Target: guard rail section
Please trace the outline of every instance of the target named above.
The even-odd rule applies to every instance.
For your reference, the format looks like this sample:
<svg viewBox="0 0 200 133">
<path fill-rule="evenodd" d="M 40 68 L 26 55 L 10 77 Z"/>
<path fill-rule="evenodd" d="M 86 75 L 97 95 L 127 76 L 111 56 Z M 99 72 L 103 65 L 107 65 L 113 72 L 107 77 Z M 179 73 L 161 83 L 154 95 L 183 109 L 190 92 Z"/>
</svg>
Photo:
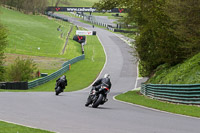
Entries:
<svg viewBox="0 0 200 133">
<path fill-rule="evenodd" d="M 144 95 L 154 99 L 176 103 L 187 104 L 195 104 L 200 105 L 200 84 L 146 84 L 142 83 L 140 92 Z"/>
</svg>

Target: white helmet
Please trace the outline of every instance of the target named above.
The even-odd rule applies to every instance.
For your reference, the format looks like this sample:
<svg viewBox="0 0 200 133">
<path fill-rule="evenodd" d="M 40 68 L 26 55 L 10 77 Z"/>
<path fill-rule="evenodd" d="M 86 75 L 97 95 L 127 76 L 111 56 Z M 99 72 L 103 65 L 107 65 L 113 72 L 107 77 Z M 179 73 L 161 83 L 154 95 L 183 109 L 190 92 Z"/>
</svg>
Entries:
<svg viewBox="0 0 200 133">
<path fill-rule="evenodd" d="M 105 74 L 104 77 L 105 78 L 109 78 L 110 80 L 110 75 L 109 74 Z"/>
</svg>

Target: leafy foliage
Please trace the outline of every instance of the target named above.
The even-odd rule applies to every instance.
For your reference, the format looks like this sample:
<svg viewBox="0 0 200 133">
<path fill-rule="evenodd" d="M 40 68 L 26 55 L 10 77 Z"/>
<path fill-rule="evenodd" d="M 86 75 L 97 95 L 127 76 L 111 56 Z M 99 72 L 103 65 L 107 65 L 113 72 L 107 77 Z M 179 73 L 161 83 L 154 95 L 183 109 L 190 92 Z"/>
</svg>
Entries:
<svg viewBox="0 0 200 133">
<path fill-rule="evenodd" d="M 7 39 L 6 31 L 2 24 L 0 24 L 0 81 L 3 81 L 4 79 L 4 70 L 5 72 L 3 65 L 3 59 L 5 58 L 4 55 L 4 51 L 6 47 L 7 43 L 6 37 Z"/>
<path fill-rule="evenodd" d="M 156 69 L 156 67 L 164 63 L 169 63 L 167 64 L 173 65 L 178 63 L 182 61 L 181 57 L 179 56 L 180 50 L 181 41 L 175 36 L 173 29 L 174 29 L 174 25 L 173 21 L 171 21 L 170 17 L 166 15 L 164 8 L 165 2 L 163 1 L 155 1 L 157 2 L 145 0 L 147 1 L 140 3 L 141 7 L 141 11 L 134 11 L 136 12 L 140 12 L 141 16 L 143 16 L 139 19 L 138 23 L 139 31 L 140 35 L 136 37 L 136 43 L 135 47 L 137 52 L 138 52 L 138 56 L 145 71 L 141 73 L 144 76 L 150 75 L 152 71 L 152 70 Z"/>
<path fill-rule="evenodd" d="M 172 0 L 168 0 L 166 11 L 167 15 L 174 21 L 176 22 L 176 28 L 175 32 L 176 36 L 178 36 L 183 43 L 181 47 L 182 53 L 185 57 L 183 58 L 187 58 L 192 56 L 200 51 L 200 14 L 199 16 L 200 8 L 200 1 L 198 0 L 178 0 L 175 2 Z"/>
<path fill-rule="evenodd" d="M 27 81 L 33 78 L 34 78 L 35 74 L 36 69 L 37 71 L 37 67 L 36 65 L 32 59 L 20 59 L 19 57 L 15 60 L 14 64 L 11 65 L 9 69 L 8 67 L 7 74 L 9 82 L 10 81 Z"/>
<path fill-rule="evenodd" d="M 48 1 L 46 0 L 0 0 L 0 3 L 6 5 L 11 6 L 9 7 L 14 7 L 18 10 L 21 11 L 25 11 L 25 13 L 27 13 L 32 12 L 33 14 L 38 13 L 44 13 L 45 10 L 48 5 Z"/>
<path fill-rule="evenodd" d="M 173 66 L 177 64 L 182 62 L 188 58 L 196 54 L 200 51 L 200 17 L 199 13 L 200 9 L 200 1 L 196 0 L 176 0 L 178 1 L 170 0 L 102 0 L 99 2 L 94 4 L 94 7 L 96 7 L 100 10 L 105 9 L 107 10 L 116 7 L 122 8 L 123 7 L 127 8 L 128 12 L 128 16 L 125 18 L 124 22 L 128 24 L 136 23 L 138 30 L 138 35 L 136 36 L 135 47 L 137 54 L 138 59 L 139 57 L 141 67 L 143 68 L 142 73 L 141 71 L 142 76 L 150 76 L 159 65 L 166 64 Z"/>
</svg>

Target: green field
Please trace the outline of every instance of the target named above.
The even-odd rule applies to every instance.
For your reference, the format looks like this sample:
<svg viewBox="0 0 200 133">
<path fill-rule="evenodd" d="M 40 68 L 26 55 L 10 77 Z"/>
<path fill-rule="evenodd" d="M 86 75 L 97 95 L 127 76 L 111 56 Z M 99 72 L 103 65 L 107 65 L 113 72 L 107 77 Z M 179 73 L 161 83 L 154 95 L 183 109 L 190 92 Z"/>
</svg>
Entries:
<svg viewBox="0 0 200 133">
<path fill-rule="evenodd" d="M 0 7 L 1 14 L 0 19 L 1 17 L 1 23 L 3 23 L 7 30 L 8 38 L 8 45 L 5 52 L 7 57 L 6 60 L 7 62 L 4 64 L 10 64 L 14 61 L 14 57 L 19 56 L 23 58 L 27 57 L 26 55 L 39 62 L 35 62 L 37 63 L 41 72 L 51 73 L 59 69 L 62 63 L 63 62 L 73 58 L 81 55 L 81 47 L 78 42 L 73 41 L 73 37 L 76 31 L 77 30 L 75 26 L 69 23 L 63 21 L 57 20 L 43 16 L 28 15 L 23 13 L 5 8 Z M 65 44 L 66 38 L 69 31 L 73 26 L 73 29 L 70 35 L 67 46 L 63 55 L 60 54 Z M 57 28 L 60 26 L 61 31 L 57 31 Z M 52 66 L 56 66 L 53 69 Z M 44 57 L 49 57 L 48 59 Z"/>
<path fill-rule="evenodd" d="M 19 125 L 9 123 L 1 121 L 0 122 L 0 133 L 54 133 L 52 132 L 51 132 L 43 130 L 31 128 Z"/>
<path fill-rule="evenodd" d="M 2 13 L 1 16 L 1 21 L 7 29 L 8 31 L 8 44 L 9 44 L 6 50 L 6 53 L 13 53 L 31 55 L 47 56 L 54 57 L 58 57 L 63 45 L 64 45 L 65 40 L 61 38 L 60 39 L 60 34 L 62 34 L 57 31 L 57 27 L 60 25 L 53 20 L 48 20 L 46 17 L 42 16 L 26 15 L 16 11 L 11 10 L 4 8 L 0 8 Z M 65 27 L 69 28 L 69 25 Z"/>
<path fill-rule="evenodd" d="M 15 11 L 4 8 L 0 8 L 2 13 L 0 19 L 1 17 L 1 21 L 7 29 L 8 31 L 8 43 L 9 45 L 7 46 L 6 53 L 12 53 L 28 55 L 42 56 L 53 57 L 60 57 L 64 58 L 71 59 L 81 54 L 81 52 L 77 50 L 81 48 L 76 46 L 77 43 L 73 41 L 72 40 L 73 37 L 71 36 L 75 34 L 75 26 L 70 38 L 69 43 L 76 43 L 75 45 L 69 45 L 71 46 L 68 51 L 75 53 L 73 54 L 69 53 L 64 55 L 65 56 L 61 55 L 61 52 L 64 46 L 67 34 L 71 28 L 72 24 L 57 20 L 49 18 L 49 19 L 45 16 L 40 16 L 28 15 Z M 57 31 L 57 29 L 60 25 L 61 27 L 60 29 L 63 31 Z M 63 37 L 61 39 L 61 33 L 63 33 Z"/>
</svg>

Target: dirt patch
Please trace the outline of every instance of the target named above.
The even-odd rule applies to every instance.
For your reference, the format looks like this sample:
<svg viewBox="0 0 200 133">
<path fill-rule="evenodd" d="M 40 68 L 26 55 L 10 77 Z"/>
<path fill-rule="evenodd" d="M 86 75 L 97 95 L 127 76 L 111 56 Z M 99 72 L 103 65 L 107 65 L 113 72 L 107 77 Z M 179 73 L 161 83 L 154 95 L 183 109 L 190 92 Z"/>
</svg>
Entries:
<svg viewBox="0 0 200 133">
<path fill-rule="evenodd" d="M 17 57 L 20 57 L 21 59 L 25 59 L 29 58 L 34 60 L 34 61 L 37 65 L 39 69 L 57 69 L 61 68 L 62 64 L 67 61 L 66 60 L 65 58 L 58 58 L 50 57 L 36 56 L 22 55 L 18 54 L 14 54 L 6 53 L 5 56 L 6 56 L 5 61 L 5 66 L 7 66 L 13 63 Z"/>
</svg>

